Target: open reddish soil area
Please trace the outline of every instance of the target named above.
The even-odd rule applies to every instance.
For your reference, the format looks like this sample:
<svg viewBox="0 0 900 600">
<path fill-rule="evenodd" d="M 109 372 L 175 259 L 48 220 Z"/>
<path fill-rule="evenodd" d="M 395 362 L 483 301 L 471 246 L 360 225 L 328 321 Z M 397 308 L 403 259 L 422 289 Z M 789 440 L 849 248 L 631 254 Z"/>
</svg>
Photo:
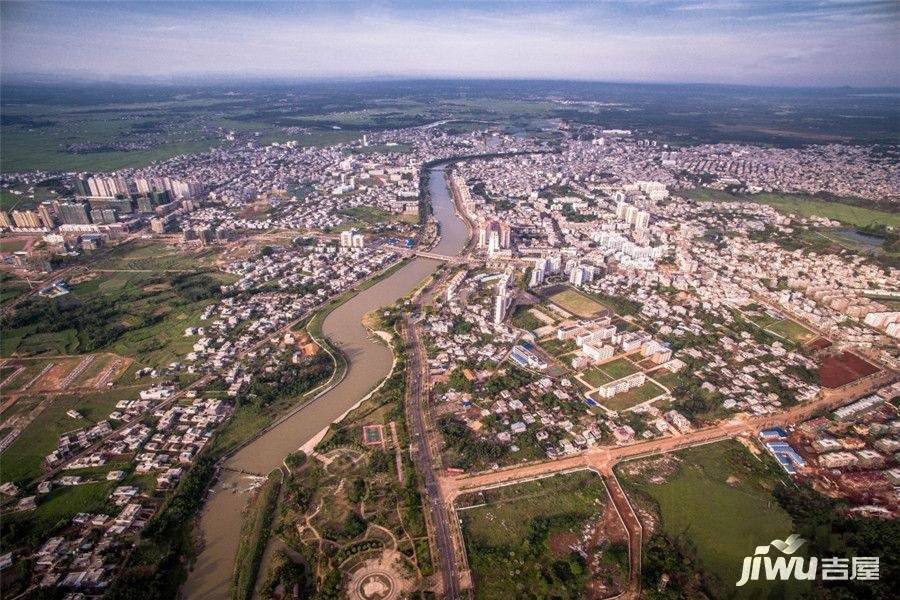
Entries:
<svg viewBox="0 0 900 600">
<path fill-rule="evenodd" d="M 849 352 L 845 352 L 838 354 L 830 355 L 822 359 L 818 372 L 821 386 L 827 388 L 835 388 L 840 387 L 877 372 L 878 368 L 854 354 Z"/>
<path fill-rule="evenodd" d="M 819 337 L 808 344 L 809 347 L 815 350 L 822 350 L 827 348 L 831 346 L 832 342 L 824 338 Z"/>
</svg>

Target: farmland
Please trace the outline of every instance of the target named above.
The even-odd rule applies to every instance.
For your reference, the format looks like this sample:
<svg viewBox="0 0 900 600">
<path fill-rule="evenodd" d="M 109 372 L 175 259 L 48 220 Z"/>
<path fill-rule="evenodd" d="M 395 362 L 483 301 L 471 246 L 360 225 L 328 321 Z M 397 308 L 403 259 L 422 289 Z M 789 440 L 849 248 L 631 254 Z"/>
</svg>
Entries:
<svg viewBox="0 0 900 600">
<path fill-rule="evenodd" d="M 847 225 L 861 227 L 881 224 L 894 227 L 900 227 L 900 214 L 828 200 L 809 195 L 776 193 L 763 193 L 748 195 L 738 195 L 708 188 L 698 188 L 679 192 L 686 197 L 701 201 L 720 202 L 747 201 L 770 205 L 785 214 L 798 214 L 805 217 L 816 216 L 839 221 Z"/>
</svg>

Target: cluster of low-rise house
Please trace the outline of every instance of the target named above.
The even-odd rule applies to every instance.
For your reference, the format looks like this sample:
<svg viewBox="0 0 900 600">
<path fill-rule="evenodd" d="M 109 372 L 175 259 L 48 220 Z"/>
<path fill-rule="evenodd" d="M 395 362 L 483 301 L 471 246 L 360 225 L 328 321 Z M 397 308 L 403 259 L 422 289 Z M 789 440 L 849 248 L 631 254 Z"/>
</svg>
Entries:
<svg viewBox="0 0 900 600">
<path fill-rule="evenodd" d="M 230 417 L 233 407 L 220 399 L 195 397 L 172 404 L 163 404 L 151 413 L 152 426 L 137 423 L 113 433 L 105 420 L 87 431 L 95 430 L 103 424 L 102 434 L 83 436 L 84 431 L 61 435 L 58 448 L 47 457 L 48 467 L 58 466 L 75 451 L 96 444 L 92 452 L 65 463 L 64 470 L 98 468 L 113 460 L 120 462 L 130 461 L 134 467 L 127 469 L 137 475 L 154 475 L 155 489 L 148 490 L 131 484 L 117 485 L 109 495 L 110 505 L 120 509 L 119 513 L 78 513 L 58 535 L 44 542 L 33 555 L 36 564 L 35 583 L 43 587 L 57 586 L 95 593 L 109 585 L 124 550 L 159 507 L 159 498 L 154 494 L 174 488 L 196 456 L 209 441 L 216 427 Z M 117 482 L 126 477 L 126 471 L 118 469 L 97 475 L 61 475 L 54 479 L 45 479 L 36 487 L 37 495 L 20 498 L 15 510 L 34 510 L 40 497 L 49 493 L 54 487 L 88 485 L 104 481 Z M 158 394 L 152 394 L 156 400 L 166 400 Z M 8 488 L 5 492 L 19 493 Z"/>
<path fill-rule="evenodd" d="M 886 198 L 897 198 L 899 180 L 889 158 L 878 154 L 872 147 L 840 144 L 808 145 L 801 148 L 776 148 L 734 144 L 714 144 L 689 147 L 663 153 L 662 160 L 676 169 L 682 169 L 697 175 L 715 175 L 724 185 L 741 186 L 753 192 L 773 191 L 813 194 L 825 191 L 838 196 L 853 196 L 880 201 Z"/>
<path fill-rule="evenodd" d="M 713 187 L 852 194 L 866 198 L 897 197 L 897 176 L 885 160 L 859 146 L 845 152 L 828 145 L 789 150 L 722 145 L 675 149 L 622 132 L 595 131 L 594 140 L 564 139 L 554 153 L 542 142 L 506 135 L 448 134 L 434 126 L 373 133 L 364 143 L 305 148 L 296 143 L 234 144 L 117 173 L 130 180 L 161 178 L 204 183 L 205 198 L 166 213 L 158 234 L 178 224 L 190 244 L 284 229 L 312 236 L 312 242 L 279 245 L 228 264 L 224 270 L 236 278 L 183 334 L 194 339 L 191 351 L 163 371 L 222 375 L 225 396 L 181 395 L 176 385 L 161 383 L 141 392 L 138 399 L 120 401 L 106 420 L 62 436 L 46 463 L 64 473 L 16 502 L 18 510 L 31 510 L 54 485 L 81 485 L 94 479 L 65 471 L 130 460 L 129 473 L 152 475 L 153 491 L 124 480 L 127 470 L 109 471 L 108 480 L 120 483 L 109 496 L 117 514 L 82 514 L 34 553 L 41 584 L 96 591 L 107 585 L 130 534 L 139 532 L 158 505 L 158 494 L 175 486 L 233 409 L 231 401 L 253 381 L 253 366 L 274 370 L 285 355 L 261 344 L 275 336 L 290 349 L 296 341 L 280 332 L 331 297 L 396 262 L 400 254 L 374 237 L 401 238 L 413 233 L 421 194 L 422 166 L 437 160 L 473 154 L 521 153 L 469 161 L 452 166 L 452 186 L 462 208 L 484 237 L 475 255 L 488 269 L 457 272 L 424 322 L 431 374 L 441 411 L 459 415 L 475 433 L 507 446 L 514 453 L 526 446 L 553 458 L 604 443 L 626 444 L 641 438 L 688 433 L 696 424 L 671 404 L 671 394 L 620 412 L 592 409 L 580 372 L 626 353 L 645 366 L 593 390 L 604 399 L 641 387 L 658 368 L 681 375 L 730 412 L 768 414 L 818 395 L 819 387 L 802 376 L 817 366 L 800 344 L 759 341 L 744 318 L 775 308 L 839 344 L 868 348 L 887 364 L 896 360 L 897 315 L 865 292 L 896 292 L 897 273 L 860 258 L 788 250 L 759 236 L 770 230 L 788 235 L 800 226 L 832 227 L 826 219 L 786 217 L 770 207 L 747 203 L 724 207 L 681 199 L 678 189 L 694 185 L 698 175 L 716 176 Z M 864 491 L 862 482 L 897 485 L 897 420 L 885 398 L 859 414 L 883 416 L 862 421 L 840 408 L 821 429 L 796 429 L 809 438 L 809 450 L 791 434 L 771 439 L 773 453 L 799 472 L 813 464 L 823 474 L 839 471 L 839 489 Z M 557 313 L 537 335 L 508 324 L 515 305 L 533 303 L 544 286 L 565 283 L 602 297 L 625 299 L 637 307 L 635 315 L 579 319 Z M 359 213 L 377 210 L 402 218 L 367 227 L 365 242 L 338 245 L 332 238 Z M 531 383 L 488 396 L 480 391 L 488 380 L 514 367 L 528 371 Z M 546 337 L 575 341 L 575 352 L 559 365 L 535 341 Z M 460 390 L 449 385 L 456 374 L 471 384 Z M 20 490 L 6 483 L 0 493 L 17 498 Z M 302 351 L 294 348 L 290 361 L 302 360 Z"/>
<path fill-rule="evenodd" d="M 788 474 L 805 479 L 828 496 L 845 498 L 852 502 L 852 511 L 870 515 L 894 518 L 898 515 L 898 487 L 900 483 L 900 417 L 895 402 L 900 393 L 900 383 L 894 383 L 838 408 L 832 412 L 810 419 L 784 430 L 780 428 L 765 429 L 760 436 L 767 449 L 774 454 Z"/>
</svg>

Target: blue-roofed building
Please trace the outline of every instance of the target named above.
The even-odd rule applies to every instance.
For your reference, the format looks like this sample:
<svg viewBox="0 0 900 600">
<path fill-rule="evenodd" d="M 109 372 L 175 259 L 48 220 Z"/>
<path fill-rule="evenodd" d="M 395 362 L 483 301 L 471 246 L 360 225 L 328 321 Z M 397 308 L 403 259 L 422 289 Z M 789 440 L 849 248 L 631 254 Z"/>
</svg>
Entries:
<svg viewBox="0 0 900 600">
<path fill-rule="evenodd" d="M 787 433 L 783 429 L 779 427 L 774 427 L 761 430 L 759 434 L 760 439 L 765 440 L 772 440 L 783 439 L 787 437 Z"/>
<path fill-rule="evenodd" d="M 773 455 L 782 467 L 787 473 L 792 475 L 796 473 L 798 468 L 806 467 L 807 462 L 796 451 L 789 443 L 783 440 L 766 442 L 766 447 Z"/>
</svg>

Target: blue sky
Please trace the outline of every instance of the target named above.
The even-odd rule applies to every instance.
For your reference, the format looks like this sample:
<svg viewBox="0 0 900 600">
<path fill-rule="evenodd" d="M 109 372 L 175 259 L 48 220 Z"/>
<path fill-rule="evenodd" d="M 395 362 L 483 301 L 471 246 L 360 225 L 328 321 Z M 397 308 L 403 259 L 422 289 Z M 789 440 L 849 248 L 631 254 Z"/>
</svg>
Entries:
<svg viewBox="0 0 900 600">
<path fill-rule="evenodd" d="M 550 78 L 621 81 L 740 83 L 769 85 L 900 86 L 900 2 L 877 0 L 613 0 L 590 2 L 225 2 L 221 3 L 115 2 L 0 2 L 0 38 L 3 73 L 73 74 L 113 79 L 125 76 L 175 77 L 199 74 L 287 77 L 448 77 Z"/>
</svg>

